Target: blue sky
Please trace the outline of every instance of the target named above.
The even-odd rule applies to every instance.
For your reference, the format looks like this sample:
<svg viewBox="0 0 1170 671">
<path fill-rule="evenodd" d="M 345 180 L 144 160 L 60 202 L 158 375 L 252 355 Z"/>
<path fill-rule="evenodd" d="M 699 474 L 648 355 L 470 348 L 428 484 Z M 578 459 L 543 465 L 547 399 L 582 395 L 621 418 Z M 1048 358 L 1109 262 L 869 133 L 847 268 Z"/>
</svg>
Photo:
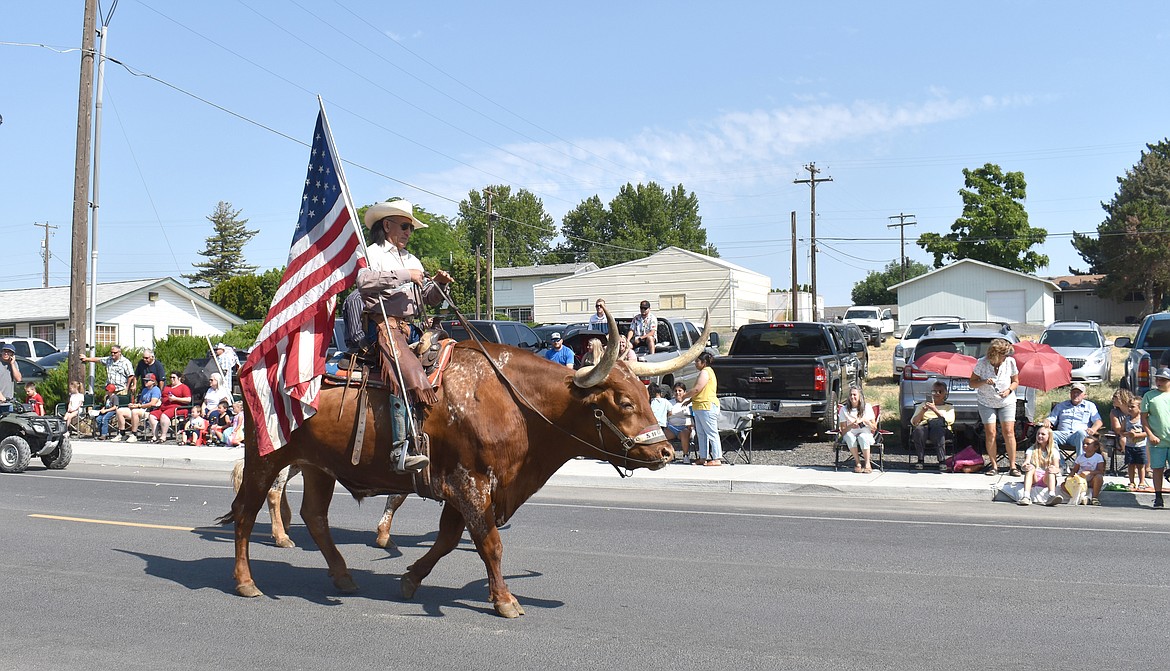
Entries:
<svg viewBox="0 0 1170 671">
<path fill-rule="evenodd" d="M 726 259 L 770 276 L 776 288 L 790 284 L 790 211 L 798 212 L 800 282 L 808 282 L 809 187 L 792 183 L 812 161 L 835 181 L 817 186 L 818 287 L 828 305 L 848 304 L 852 284 L 899 256 L 898 230 L 887 228 L 891 214 L 914 213 L 918 225 L 906 228 L 908 257 L 931 263 L 912 240 L 926 231 L 947 232 L 961 210 L 962 170 L 991 162 L 1026 175 L 1030 223 L 1049 230 L 1050 275 L 1084 265 L 1069 243 L 1071 231 L 1094 232 L 1122 174 L 1137 161 L 1145 143 L 1168 137 L 1170 6 L 1163 2 L 987 2 L 976 5 L 930 2 L 387 3 L 357 0 L 216 0 L 198 3 L 121 0 L 111 20 L 107 55 L 240 116 L 108 63 L 102 136 L 99 280 L 108 281 L 189 273 L 212 228 L 206 219 L 220 200 L 230 201 L 259 233 L 245 249 L 247 260 L 264 268 L 284 265 L 297 212 L 319 93 L 324 99 L 354 199 L 359 205 L 401 195 L 434 212 L 453 215 L 469 190 L 500 182 L 535 192 L 555 220 L 593 194 L 608 202 L 626 182 L 680 183 L 697 194 L 707 235 Z M 6 43 L 38 43 L 65 50 L 80 46 L 83 2 L 15 3 L 0 19 L 0 229 L 7 244 L 0 289 L 41 286 L 41 221 L 52 224 L 50 284 L 68 283 L 79 54 Z"/>
</svg>

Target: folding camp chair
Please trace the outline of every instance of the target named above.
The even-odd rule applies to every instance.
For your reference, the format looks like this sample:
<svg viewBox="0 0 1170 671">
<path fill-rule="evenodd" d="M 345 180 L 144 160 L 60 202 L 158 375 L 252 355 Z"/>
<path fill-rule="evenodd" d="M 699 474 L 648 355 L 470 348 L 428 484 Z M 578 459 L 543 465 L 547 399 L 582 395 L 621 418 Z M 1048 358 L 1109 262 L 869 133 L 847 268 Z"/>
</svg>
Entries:
<svg viewBox="0 0 1170 671">
<path fill-rule="evenodd" d="M 884 437 L 893 433 L 879 428 L 874 434 L 874 443 L 871 449 L 871 462 L 876 464 L 878 470 L 884 472 Z M 843 437 L 839 431 L 834 430 L 825 433 L 835 436 L 834 447 L 834 471 L 839 470 L 842 464 L 852 459 Z M 872 407 L 876 422 L 880 425 L 881 409 L 879 405 L 873 405 Z M 838 406 L 837 412 L 838 416 L 842 406 Z M 846 455 L 843 460 L 842 451 Z M 876 451 L 876 460 L 873 456 Z"/>
<path fill-rule="evenodd" d="M 741 463 L 750 464 L 752 455 L 752 429 L 755 415 L 751 410 L 751 403 L 748 399 L 733 396 L 719 398 L 720 412 L 718 419 L 718 433 L 724 457 L 730 464 L 733 455 Z"/>
</svg>

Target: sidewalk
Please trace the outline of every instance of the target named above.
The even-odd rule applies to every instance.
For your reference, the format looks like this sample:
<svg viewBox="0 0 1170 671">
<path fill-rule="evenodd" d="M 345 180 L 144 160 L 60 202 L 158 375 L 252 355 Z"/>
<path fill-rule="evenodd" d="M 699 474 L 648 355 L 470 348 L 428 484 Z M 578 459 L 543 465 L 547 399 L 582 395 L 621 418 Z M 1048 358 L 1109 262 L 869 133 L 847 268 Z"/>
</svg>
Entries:
<svg viewBox="0 0 1170 671">
<path fill-rule="evenodd" d="M 894 471 L 858 474 L 845 470 L 834 472 L 831 467 L 818 468 L 754 465 L 725 465 L 721 467 L 701 467 L 676 463 L 655 472 L 639 469 L 629 478 L 621 478 L 610 464 L 589 459 L 570 460 L 550 479 L 549 484 L 570 487 L 637 489 L 751 494 L 831 496 L 928 501 L 988 501 L 992 499 L 993 487 L 1008 480 L 1005 474 L 996 479 L 980 474 Z M 73 463 L 80 464 L 167 468 L 229 472 L 234 462 L 244 456 L 241 448 L 177 446 L 173 444 L 127 443 L 78 439 L 73 441 Z M 1143 502 L 1152 495 L 1104 491 L 1101 498 L 1104 505 L 1132 503 L 1134 497 Z M 1108 477 L 1106 482 L 1121 482 L 1122 478 Z"/>
</svg>

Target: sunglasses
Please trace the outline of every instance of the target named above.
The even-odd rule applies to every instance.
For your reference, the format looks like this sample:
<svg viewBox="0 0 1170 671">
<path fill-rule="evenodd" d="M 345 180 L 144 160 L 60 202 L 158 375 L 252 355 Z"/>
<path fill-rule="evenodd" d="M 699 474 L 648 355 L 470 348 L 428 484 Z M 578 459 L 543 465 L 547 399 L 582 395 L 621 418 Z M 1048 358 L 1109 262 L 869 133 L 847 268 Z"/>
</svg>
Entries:
<svg viewBox="0 0 1170 671">
<path fill-rule="evenodd" d="M 413 225 L 409 223 L 402 223 L 401 226 L 401 230 L 404 231 L 412 231 L 413 229 Z"/>
</svg>

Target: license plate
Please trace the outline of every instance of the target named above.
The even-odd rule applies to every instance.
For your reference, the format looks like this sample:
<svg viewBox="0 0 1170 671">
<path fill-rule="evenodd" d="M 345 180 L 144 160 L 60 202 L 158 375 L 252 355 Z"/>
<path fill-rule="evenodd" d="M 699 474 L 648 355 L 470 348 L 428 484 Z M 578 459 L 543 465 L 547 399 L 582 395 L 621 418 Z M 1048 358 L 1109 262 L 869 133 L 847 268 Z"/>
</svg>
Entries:
<svg viewBox="0 0 1170 671">
<path fill-rule="evenodd" d="M 773 408 L 771 402 L 763 401 L 753 401 L 751 405 L 753 411 L 769 411 Z"/>
<path fill-rule="evenodd" d="M 969 380 L 963 379 L 957 380 L 951 380 L 951 391 L 970 391 Z"/>
</svg>

